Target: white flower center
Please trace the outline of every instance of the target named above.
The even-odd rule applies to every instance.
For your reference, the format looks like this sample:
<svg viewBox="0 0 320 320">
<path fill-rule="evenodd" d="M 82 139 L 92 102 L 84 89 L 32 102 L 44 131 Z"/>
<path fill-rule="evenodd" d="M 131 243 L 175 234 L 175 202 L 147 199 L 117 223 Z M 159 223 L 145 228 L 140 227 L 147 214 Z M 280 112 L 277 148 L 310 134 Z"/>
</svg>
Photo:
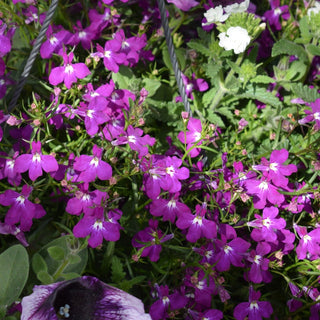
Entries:
<svg viewBox="0 0 320 320">
<path fill-rule="evenodd" d="M 199 224 L 197 225 L 202 226 L 202 217 L 200 216 L 196 216 L 193 220 L 192 224 Z"/>
<path fill-rule="evenodd" d="M 53 45 L 57 44 L 59 42 L 57 38 L 55 36 L 51 36 L 49 40 L 50 44 Z"/>
<path fill-rule="evenodd" d="M 272 223 L 270 219 L 268 218 L 262 220 L 262 224 L 268 228 L 269 229 Z"/>
<path fill-rule="evenodd" d="M 98 220 L 94 223 L 93 228 L 98 231 L 103 229 L 103 224 L 101 220 Z"/>
<path fill-rule="evenodd" d="M 266 181 L 262 181 L 259 185 L 259 189 L 264 190 L 262 191 L 268 190 L 268 183 Z"/>
<path fill-rule="evenodd" d="M 32 162 L 41 162 L 41 157 L 39 153 L 35 153 L 32 158 Z"/>
<path fill-rule="evenodd" d="M 93 118 L 94 110 L 90 109 L 88 110 L 87 110 L 86 114 L 89 118 Z"/>
<path fill-rule="evenodd" d="M 270 163 L 269 168 L 273 171 L 278 171 L 277 166 L 278 168 L 278 163 Z"/>
<path fill-rule="evenodd" d="M 201 139 L 201 132 L 195 132 L 193 135 L 193 136 L 196 142 L 197 141 Z"/>
<path fill-rule="evenodd" d="M 274 11 L 275 16 L 276 15 L 280 15 L 282 13 L 281 8 L 276 8 Z"/>
<path fill-rule="evenodd" d="M 88 194 L 83 194 L 82 199 L 82 201 L 89 201 L 90 199 L 90 195 Z"/>
<path fill-rule="evenodd" d="M 262 258 L 260 255 L 256 255 L 254 258 L 254 262 L 259 265 L 261 261 L 261 257 Z"/>
<path fill-rule="evenodd" d="M 92 166 L 97 167 L 99 163 L 99 159 L 96 157 L 94 157 L 90 162 L 90 166 Z"/>
<path fill-rule="evenodd" d="M 170 301 L 168 297 L 166 296 L 165 295 L 162 299 L 162 301 L 164 305 L 168 305 Z"/>
<path fill-rule="evenodd" d="M 315 120 L 320 120 L 320 112 L 316 112 L 315 114 L 314 112 L 314 116 Z"/>
<path fill-rule="evenodd" d="M 226 254 L 228 254 L 232 251 L 234 250 L 230 247 L 231 246 L 225 245 L 223 249 Z"/>
<path fill-rule="evenodd" d="M 111 56 L 111 51 L 109 50 L 105 51 L 104 50 L 104 55 L 106 58 L 110 58 Z"/>
<path fill-rule="evenodd" d="M 309 235 L 305 235 L 304 237 L 303 235 L 303 242 L 306 243 L 311 241 L 312 240 L 310 236 Z"/>
<path fill-rule="evenodd" d="M 170 174 L 170 177 L 173 177 L 175 173 L 175 170 L 173 166 L 168 167 L 166 168 L 166 172 L 169 176 Z"/>
<path fill-rule="evenodd" d="M 14 162 L 15 164 L 14 160 L 8 160 L 7 162 L 7 166 L 11 171 L 14 167 Z"/>
<path fill-rule="evenodd" d="M 73 73 L 74 70 L 72 65 L 68 64 L 67 64 L 65 68 L 65 73 L 69 73 L 69 74 Z"/>
<path fill-rule="evenodd" d="M 16 202 L 20 205 L 24 204 L 25 200 L 25 197 L 21 195 L 20 196 L 16 198 Z"/>
<path fill-rule="evenodd" d="M 250 303 L 250 309 L 253 310 L 251 309 L 255 309 L 259 310 L 259 307 L 256 301 L 254 301 Z"/>
<path fill-rule="evenodd" d="M 85 38 L 87 34 L 85 31 L 80 31 L 82 32 L 78 32 L 80 33 L 78 34 L 80 39 Z"/>
<path fill-rule="evenodd" d="M 167 205 L 169 209 L 170 208 L 171 209 L 172 208 L 176 208 L 176 201 L 173 199 L 169 201 Z"/>
<path fill-rule="evenodd" d="M 136 142 L 136 137 L 132 135 L 128 136 L 128 141 L 131 143 L 135 144 Z"/>
</svg>

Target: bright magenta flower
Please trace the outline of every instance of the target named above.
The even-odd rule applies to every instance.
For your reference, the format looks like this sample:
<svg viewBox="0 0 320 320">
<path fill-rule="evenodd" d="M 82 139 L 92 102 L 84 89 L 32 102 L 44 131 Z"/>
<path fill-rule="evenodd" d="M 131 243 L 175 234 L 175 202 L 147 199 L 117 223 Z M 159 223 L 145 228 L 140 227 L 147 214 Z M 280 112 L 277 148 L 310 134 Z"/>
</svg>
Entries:
<svg viewBox="0 0 320 320">
<path fill-rule="evenodd" d="M 15 160 L 14 167 L 17 173 L 22 173 L 29 170 L 29 178 L 34 181 L 43 174 L 43 170 L 51 173 L 57 171 L 59 168 L 58 164 L 56 160 L 53 156 L 49 155 L 43 155 L 41 151 L 41 141 L 32 142 L 32 154 L 22 154 Z"/>
</svg>

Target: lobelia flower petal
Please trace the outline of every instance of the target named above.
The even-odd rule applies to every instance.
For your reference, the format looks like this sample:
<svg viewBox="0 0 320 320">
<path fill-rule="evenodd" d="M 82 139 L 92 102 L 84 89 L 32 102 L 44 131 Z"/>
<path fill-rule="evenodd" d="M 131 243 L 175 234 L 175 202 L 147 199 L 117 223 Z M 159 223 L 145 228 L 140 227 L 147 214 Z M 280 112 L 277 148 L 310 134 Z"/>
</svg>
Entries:
<svg viewBox="0 0 320 320">
<path fill-rule="evenodd" d="M 64 81 L 65 73 L 65 67 L 56 67 L 51 70 L 51 72 L 49 76 L 49 83 L 53 85 L 57 85 L 63 82 Z"/>
<path fill-rule="evenodd" d="M 58 164 L 56 160 L 53 156 L 47 155 L 42 155 L 41 157 L 41 161 L 42 169 L 46 172 L 54 172 L 58 170 L 59 168 Z"/>
<path fill-rule="evenodd" d="M 84 276 L 79 278 L 48 285 L 35 286 L 34 291 L 32 294 L 22 299 L 22 309 L 21 320 L 58 320 L 62 318 L 66 318 L 70 320 L 107 320 L 111 319 L 118 320 L 151 320 L 150 315 L 145 313 L 143 303 L 137 298 L 119 289 L 110 286 L 100 281 L 96 278 L 88 276 Z"/>
</svg>

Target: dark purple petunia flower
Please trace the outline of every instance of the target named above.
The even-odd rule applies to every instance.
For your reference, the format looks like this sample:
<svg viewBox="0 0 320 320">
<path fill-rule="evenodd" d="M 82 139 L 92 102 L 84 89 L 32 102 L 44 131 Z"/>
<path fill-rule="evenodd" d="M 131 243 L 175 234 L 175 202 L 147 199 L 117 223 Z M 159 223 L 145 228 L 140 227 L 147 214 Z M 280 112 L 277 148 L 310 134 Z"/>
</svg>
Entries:
<svg viewBox="0 0 320 320">
<path fill-rule="evenodd" d="M 145 313 L 143 303 L 137 298 L 117 288 L 112 287 L 91 276 L 84 276 L 79 278 L 46 285 L 35 286 L 32 294 L 22 299 L 22 307 L 21 320 L 57 320 L 62 319 L 75 320 L 107 320 L 111 319 L 118 320 L 151 320 L 150 315 Z"/>
</svg>

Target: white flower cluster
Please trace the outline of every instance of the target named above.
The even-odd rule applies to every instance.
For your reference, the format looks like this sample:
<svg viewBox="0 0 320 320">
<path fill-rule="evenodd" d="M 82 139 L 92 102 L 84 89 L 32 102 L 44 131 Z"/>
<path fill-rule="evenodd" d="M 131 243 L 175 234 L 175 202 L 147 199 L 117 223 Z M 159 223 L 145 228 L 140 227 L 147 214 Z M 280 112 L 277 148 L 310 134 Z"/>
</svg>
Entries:
<svg viewBox="0 0 320 320">
<path fill-rule="evenodd" d="M 227 32 L 220 33 L 218 36 L 220 40 L 219 42 L 219 46 L 224 48 L 226 50 L 231 50 L 233 49 L 235 54 L 238 54 L 244 52 L 246 48 L 249 44 L 251 40 L 247 30 L 241 27 L 237 26 L 235 27 L 230 27 L 227 31 Z"/>
<path fill-rule="evenodd" d="M 207 21 L 206 23 L 202 23 L 203 26 L 209 25 L 216 22 L 223 22 L 227 20 L 231 13 L 234 13 L 243 12 L 247 10 L 249 6 L 250 2 L 249 0 L 246 0 L 240 3 L 236 3 L 223 7 L 220 5 L 214 8 L 210 8 L 204 15 Z"/>
<path fill-rule="evenodd" d="M 311 13 L 318 14 L 320 11 L 320 4 L 317 0 L 313 5 L 312 7 L 308 8 L 307 13 L 310 18 L 311 14 Z"/>
</svg>

